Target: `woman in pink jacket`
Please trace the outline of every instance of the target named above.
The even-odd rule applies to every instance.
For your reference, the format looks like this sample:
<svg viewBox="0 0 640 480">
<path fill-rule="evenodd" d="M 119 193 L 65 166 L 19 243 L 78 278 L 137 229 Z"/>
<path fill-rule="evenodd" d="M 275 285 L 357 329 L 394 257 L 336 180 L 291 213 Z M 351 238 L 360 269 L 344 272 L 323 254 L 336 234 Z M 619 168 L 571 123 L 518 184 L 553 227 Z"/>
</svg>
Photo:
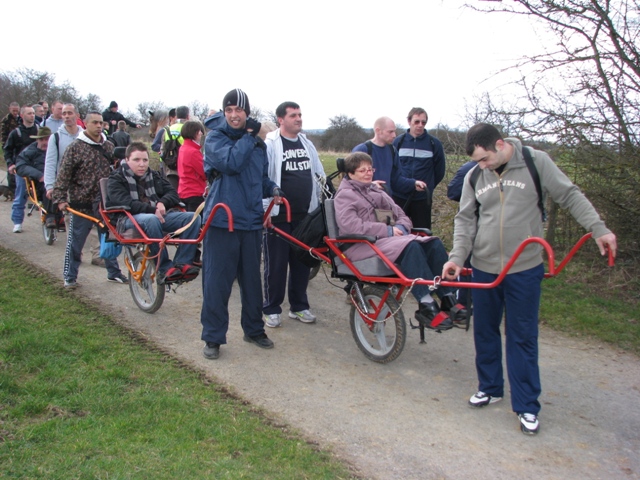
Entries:
<svg viewBox="0 0 640 480">
<path fill-rule="evenodd" d="M 412 235 L 412 222 L 389 195 L 372 182 L 374 170 L 371 157 L 365 152 L 354 152 L 347 156 L 344 163 L 346 175 L 339 186 L 334 202 L 337 223 L 340 235 L 367 235 L 376 237 L 376 245 L 385 256 L 398 265 L 401 272 L 410 278 L 434 279 L 434 272 L 438 275 L 448 258 L 447 252 L 439 238 Z M 436 326 L 437 330 L 446 330 L 456 326 L 466 329 L 466 310 L 456 305 L 455 289 L 441 287 L 435 291 L 442 302 L 440 306 L 434 301 L 428 286 L 416 284 L 411 291 L 419 303 L 419 309 L 415 315 L 417 320 L 432 329 L 431 322 L 440 312 L 452 312 L 449 317 Z M 351 261 L 361 260 L 377 255 L 367 244 L 355 244 L 344 252 Z"/>
<path fill-rule="evenodd" d="M 191 212 L 195 211 L 204 200 L 204 196 L 206 188 L 206 179 L 200 142 L 204 134 L 204 126 L 198 121 L 186 121 L 182 127 L 181 132 L 184 142 L 180 148 L 178 155 L 178 173 L 179 177 L 178 194 L 181 200 L 185 205 L 187 211 Z"/>
</svg>

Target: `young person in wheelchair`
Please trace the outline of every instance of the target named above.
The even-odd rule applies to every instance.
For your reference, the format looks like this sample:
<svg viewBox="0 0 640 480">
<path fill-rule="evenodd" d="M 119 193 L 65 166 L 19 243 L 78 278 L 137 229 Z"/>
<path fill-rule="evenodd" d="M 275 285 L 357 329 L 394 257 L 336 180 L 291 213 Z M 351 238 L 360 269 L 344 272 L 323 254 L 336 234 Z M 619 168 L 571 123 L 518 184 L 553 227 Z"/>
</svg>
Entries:
<svg viewBox="0 0 640 480">
<path fill-rule="evenodd" d="M 412 234 L 412 223 L 400 207 L 396 205 L 392 198 L 373 182 L 372 158 L 364 152 L 353 152 L 344 159 L 345 176 L 338 189 L 334 202 L 336 219 L 340 235 L 364 235 L 375 236 L 377 240 L 375 244 L 388 259 L 398 265 L 401 272 L 409 278 L 434 279 L 434 272 L 440 273 L 444 264 L 449 258 L 440 238 L 429 236 L 419 236 Z M 440 287 L 435 291 L 441 301 L 440 306 L 435 302 L 427 285 L 414 284 L 411 292 L 419 303 L 419 308 L 416 312 L 416 319 L 429 328 L 440 330 L 447 330 L 455 326 L 466 329 L 466 310 L 456 305 L 455 289 Z M 377 255 L 366 243 L 355 243 L 343 253 L 352 261 L 358 261 Z M 434 327 L 430 323 L 441 312 L 450 312 L 449 317 Z"/>
<path fill-rule="evenodd" d="M 179 205 L 179 198 L 176 189 L 159 172 L 149 169 L 149 158 L 147 146 L 141 142 L 133 142 L 127 147 L 124 162 L 109 176 L 106 207 L 126 207 L 149 238 L 161 238 L 192 222 L 188 229 L 181 234 L 181 239 L 196 239 L 200 233 L 201 221 L 199 215 L 194 219 L 194 213 L 170 210 Z M 199 268 L 192 265 L 197 247 L 196 243 L 179 244 L 173 262 L 169 259 L 166 247 L 162 249 L 158 263 L 159 283 L 166 284 L 190 280 L 198 276 Z M 159 249 L 158 243 L 151 243 L 150 248 L 151 256 L 157 256 Z M 125 230 L 135 228 L 132 222 L 127 217 L 123 226 Z"/>
</svg>

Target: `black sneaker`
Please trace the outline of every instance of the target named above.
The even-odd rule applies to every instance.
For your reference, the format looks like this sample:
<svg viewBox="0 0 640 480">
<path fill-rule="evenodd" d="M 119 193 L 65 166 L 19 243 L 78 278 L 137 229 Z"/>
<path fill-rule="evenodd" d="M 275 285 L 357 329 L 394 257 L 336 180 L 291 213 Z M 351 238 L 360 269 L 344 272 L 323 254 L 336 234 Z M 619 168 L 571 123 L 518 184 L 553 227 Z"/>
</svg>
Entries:
<svg viewBox="0 0 640 480">
<path fill-rule="evenodd" d="M 524 434 L 529 435 L 534 435 L 538 433 L 539 429 L 539 422 L 535 414 L 523 413 L 518 415 L 520 422 L 521 430 Z"/>
<path fill-rule="evenodd" d="M 120 273 L 112 277 L 108 277 L 108 281 L 121 284 L 127 284 L 129 283 L 128 278 L 121 273 Z"/>
<path fill-rule="evenodd" d="M 219 357 L 219 353 L 220 345 L 216 343 L 210 342 L 206 342 L 206 344 L 203 350 L 203 354 L 206 359 L 218 359 Z"/>
<path fill-rule="evenodd" d="M 262 335 L 251 337 L 244 335 L 243 339 L 247 342 L 252 343 L 264 349 L 270 349 L 274 347 L 274 342 L 269 339 L 266 334 L 262 334 Z"/>
</svg>

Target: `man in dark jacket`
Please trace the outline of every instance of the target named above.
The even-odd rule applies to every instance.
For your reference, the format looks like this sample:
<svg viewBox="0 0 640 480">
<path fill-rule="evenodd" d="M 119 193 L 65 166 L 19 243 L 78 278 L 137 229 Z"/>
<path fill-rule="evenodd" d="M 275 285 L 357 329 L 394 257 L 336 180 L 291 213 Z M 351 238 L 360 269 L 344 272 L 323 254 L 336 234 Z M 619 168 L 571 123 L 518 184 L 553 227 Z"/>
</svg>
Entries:
<svg viewBox="0 0 640 480">
<path fill-rule="evenodd" d="M 11 131 L 4 146 L 4 154 L 8 169 L 8 174 L 15 178 L 15 194 L 12 206 L 12 211 L 11 218 L 14 225 L 13 230 L 14 233 L 21 233 L 26 203 L 26 185 L 21 176 L 15 176 L 16 170 L 15 164 L 19 154 L 28 146 L 35 141 L 34 137 L 38 134 L 38 128 L 35 124 L 35 110 L 30 106 L 23 106 L 20 111 L 21 118 L 22 120 L 18 127 Z"/>
<path fill-rule="evenodd" d="M 44 172 L 46 153 L 48 145 L 49 139 L 52 133 L 48 127 L 43 127 L 38 130 L 37 134 L 31 138 L 37 140 L 24 149 L 18 156 L 16 163 L 16 173 L 21 177 L 27 177 L 35 182 L 37 197 L 42 203 L 47 212 L 53 212 L 53 205 L 50 199 L 46 198 L 46 190 L 44 184 Z M 47 220 L 47 227 L 55 227 L 55 219 L 51 217 L 51 221 Z"/>
<path fill-rule="evenodd" d="M 200 232 L 201 221 L 200 216 L 190 212 L 168 211 L 179 204 L 179 197 L 172 185 L 157 172 L 149 169 L 149 158 L 147 146 L 141 142 L 133 142 L 127 147 L 125 162 L 110 175 L 108 185 L 107 207 L 114 206 L 128 207 L 135 220 L 149 238 L 161 239 L 168 233 L 172 233 L 186 225 L 190 226 L 180 235 L 180 239 L 196 239 Z M 191 280 L 197 277 L 200 269 L 192 265 L 197 247 L 195 243 L 179 244 L 173 263 L 168 256 L 167 249 L 163 248 L 160 254 L 158 270 L 160 284 Z M 158 255 L 159 243 L 151 243 L 149 252 L 154 256 Z M 130 219 L 125 219 L 124 229 L 136 228 Z"/>
<path fill-rule="evenodd" d="M 407 118 L 410 127 L 407 132 L 397 137 L 394 142 L 404 173 L 405 177 L 421 180 L 426 183 L 427 188 L 423 191 L 414 192 L 410 198 L 406 193 L 394 192 L 394 201 L 404 209 L 406 214 L 410 217 L 415 228 L 431 228 L 431 219 L 432 197 L 434 190 L 444 177 L 446 164 L 444 150 L 440 141 L 427 133 L 426 126 L 428 117 L 426 111 L 422 108 L 417 107 L 411 109 Z"/>
<path fill-rule="evenodd" d="M 265 349 L 273 348 L 274 344 L 265 333 L 262 315 L 262 303 L 260 269 L 263 207 L 262 199 L 274 196 L 277 203 L 281 202 L 279 187 L 268 177 L 268 164 L 265 145 L 258 134 L 262 124 L 249 117 L 250 107 L 246 94 L 239 88 L 227 93 L 223 100 L 223 111 L 216 114 L 206 120 L 205 125 L 210 129 L 205 142 L 205 173 L 212 183 L 211 189 L 206 201 L 204 218 L 211 214 L 213 206 L 221 201 L 230 207 L 233 217 L 233 232 L 228 231 L 230 221 L 225 211 L 221 210 L 216 214 L 204 239 L 203 256 L 203 304 L 201 314 L 202 338 L 206 343 L 203 353 L 206 359 L 218 359 L 220 345 L 225 344 L 229 320 L 228 303 L 234 280 L 238 279 L 242 302 L 241 323 L 244 333 L 244 340 Z"/>
<path fill-rule="evenodd" d="M 111 101 L 109 107 L 102 112 L 103 120 L 109 123 L 109 130 L 105 132 L 104 131 L 105 135 L 110 136 L 116 131 L 118 122 L 122 120 L 128 125 L 132 127 L 137 129 L 141 128 L 142 125 L 136 124 L 125 118 L 122 114 L 118 112 L 118 105 L 115 101 Z"/>
</svg>

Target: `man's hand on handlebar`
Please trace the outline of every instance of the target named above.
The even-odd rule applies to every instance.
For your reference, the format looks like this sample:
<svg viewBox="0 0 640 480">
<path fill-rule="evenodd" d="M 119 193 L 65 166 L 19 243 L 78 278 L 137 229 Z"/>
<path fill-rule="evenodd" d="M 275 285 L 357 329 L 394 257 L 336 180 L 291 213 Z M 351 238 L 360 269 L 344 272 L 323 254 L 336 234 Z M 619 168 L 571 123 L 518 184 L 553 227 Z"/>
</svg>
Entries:
<svg viewBox="0 0 640 480">
<path fill-rule="evenodd" d="M 615 259 L 617 250 L 617 242 L 615 234 L 609 233 L 595 239 L 596 242 L 600 251 L 601 255 L 606 256 L 608 248 L 611 252 L 612 256 Z"/>
<path fill-rule="evenodd" d="M 455 280 L 460 275 L 462 268 L 453 262 L 449 261 L 443 265 L 442 278 L 446 280 Z"/>
</svg>

